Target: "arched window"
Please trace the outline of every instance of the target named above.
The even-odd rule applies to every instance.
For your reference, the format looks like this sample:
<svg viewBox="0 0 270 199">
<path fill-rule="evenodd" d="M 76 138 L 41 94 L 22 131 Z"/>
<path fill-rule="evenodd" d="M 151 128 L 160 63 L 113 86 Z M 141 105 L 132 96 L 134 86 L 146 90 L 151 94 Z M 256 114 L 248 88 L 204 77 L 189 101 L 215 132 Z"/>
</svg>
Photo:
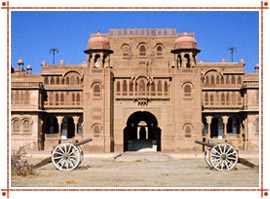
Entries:
<svg viewBox="0 0 270 199">
<path fill-rule="evenodd" d="M 98 138 L 99 136 L 100 138 L 101 128 L 100 130 L 100 125 L 99 124 L 95 124 L 93 127 L 93 131 L 94 137 Z"/>
<path fill-rule="evenodd" d="M 69 77 L 66 77 L 66 83 L 68 86 L 69 82 Z"/>
<path fill-rule="evenodd" d="M 157 93 L 158 95 L 162 95 L 162 84 L 160 79 L 158 82 L 157 89 Z"/>
<path fill-rule="evenodd" d="M 151 95 L 154 96 L 155 96 L 155 85 L 156 84 L 152 83 L 151 88 Z"/>
<path fill-rule="evenodd" d="M 189 68 L 191 67 L 190 62 L 190 58 L 189 54 L 185 54 L 184 57 L 184 61 L 186 65 L 186 66 L 184 67 Z"/>
<path fill-rule="evenodd" d="M 192 126 L 188 124 L 189 125 L 185 125 L 184 129 L 185 133 L 185 137 L 187 138 L 191 138 L 192 130 Z"/>
<path fill-rule="evenodd" d="M 162 54 L 162 50 L 163 50 L 161 45 L 160 45 L 158 46 L 157 46 L 156 50 L 156 54 L 158 57 L 162 56 L 163 52 Z"/>
<path fill-rule="evenodd" d="M 231 84 L 235 84 L 235 77 L 236 76 L 232 75 L 231 82 Z"/>
<path fill-rule="evenodd" d="M 49 99 L 50 105 L 53 105 L 54 101 L 54 93 L 52 92 L 47 93 L 49 94 Z"/>
<path fill-rule="evenodd" d="M 205 84 L 208 85 L 209 85 L 209 76 L 207 74 Z"/>
<path fill-rule="evenodd" d="M 125 97 L 127 94 L 127 82 L 128 81 L 124 80 L 122 85 L 123 91 L 122 89 L 122 93 Z"/>
<path fill-rule="evenodd" d="M 76 82 L 79 86 L 80 82 L 80 77 L 77 76 L 76 78 Z"/>
<path fill-rule="evenodd" d="M 168 84 L 166 80 L 164 83 L 164 95 L 167 96 L 168 94 Z"/>
<path fill-rule="evenodd" d="M 72 105 L 75 105 L 75 93 L 72 93 Z"/>
<path fill-rule="evenodd" d="M 230 77 L 228 76 L 226 76 L 226 84 L 230 84 Z"/>
<path fill-rule="evenodd" d="M 139 56 L 146 56 L 146 47 L 143 45 L 142 44 L 139 48 Z"/>
<path fill-rule="evenodd" d="M 58 75 L 56 78 L 56 84 L 60 84 L 60 79 Z"/>
<path fill-rule="evenodd" d="M 50 84 L 53 85 L 54 83 L 54 77 L 51 77 Z"/>
<path fill-rule="evenodd" d="M 232 105 L 236 105 L 236 93 L 234 92 L 232 92 Z"/>
<path fill-rule="evenodd" d="M 227 93 L 226 98 L 226 104 L 229 105 L 230 103 L 230 93 Z"/>
<path fill-rule="evenodd" d="M 219 84 L 220 83 L 219 79 L 220 81 L 219 75 L 217 75 L 216 78 L 216 84 Z"/>
<path fill-rule="evenodd" d="M 221 105 L 225 105 L 225 94 L 223 93 L 221 93 Z"/>
<path fill-rule="evenodd" d="M 80 105 L 80 93 L 77 93 L 76 100 L 76 104 L 79 105 Z"/>
<path fill-rule="evenodd" d="M 214 98 L 213 94 L 210 94 L 210 105 L 214 105 Z"/>
<path fill-rule="evenodd" d="M 20 123 L 19 119 L 15 119 L 12 124 L 12 131 L 15 133 L 19 133 L 20 131 Z"/>
<path fill-rule="evenodd" d="M 208 105 L 209 103 L 209 99 L 207 91 L 205 94 L 205 105 Z"/>
<path fill-rule="evenodd" d="M 94 63 L 94 67 L 97 68 L 101 66 L 102 65 L 101 58 L 99 54 L 96 54 L 95 56 Z"/>
<path fill-rule="evenodd" d="M 122 54 L 123 58 L 125 58 L 129 57 L 129 46 L 126 44 L 122 46 Z"/>
<path fill-rule="evenodd" d="M 29 133 L 30 131 L 30 123 L 28 119 L 25 119 L 22 124 L 23 133 Z"/>
<path fill-rule="evenodd" d="M 60 95 L 60 104 L 63 105 L 64 103 L 64 94 L 62 92 Z"/>
<path fill-rule="evenodd" d="M 133 93 L 133 82 L 131 80 L 129 83 L 129 95 L 131 95 L 132 97 Z"/>
<path fill-rule="evenodd" d="M 57 92 L 55 95 L 55 104 L 58 105 L 59 103 L 59 94 Z"/>
<path fill-rule="evenodd" d="M 101 97 L 101 85 L 98 83 L 96 83 L 93 87 L 93 96 L 96 97 Z"/>
<path fill-rule="evenodd" d="M 215 78 L 212 74 L 211 79 L 211 84 L 214 85 L 215 83 Z"/>
<path fill-rule="evenodd" d="M 186 84 L 184 87 L 184 97 L 191 97 L 192 93 L 192 89 L 190 84 Z"/>
<path fill-rule="evenodd" d="M 120 83 L 121 82 L 117 81 L 116 86 L 116 95 L 120 95 Z"/>
<path fill-rule="evenodd" d="M 242 84 L 242 80 L 240 75 L 239 77 L 238 75 L 237 84 Z"/>
<path fill-rule="evenodd" d="M 48 84 L 48 77 L 45 77 L 44 80 L 44 84 Z"/>
<path fill-rule="evenodd" d="M 70 84 L 73 85 L 75 84 L 75 80 L 74 76 L 71 76 L 70 79 Z"/>
</svg>

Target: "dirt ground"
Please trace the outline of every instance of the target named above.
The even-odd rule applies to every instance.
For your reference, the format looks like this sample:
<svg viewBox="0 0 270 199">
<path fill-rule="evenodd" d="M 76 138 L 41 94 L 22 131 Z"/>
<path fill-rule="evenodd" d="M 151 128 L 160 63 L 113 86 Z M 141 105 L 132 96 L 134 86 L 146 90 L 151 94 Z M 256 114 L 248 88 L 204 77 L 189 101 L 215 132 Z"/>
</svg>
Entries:
<svg viewBox="0 0 270 199">
<path fill-rule="evenodd" d="M 203 158 L 178 158 L 172 157 L 166 158 L 157 156 L 155 159 L 143 158 L 115 159 L 110 157 L 104 158 L 90 157 L 86 157 L 80 166 L 76 170 L 70 171 L 62 171 L 56 170 L 52 163 L 35 170 L 35 174 L 26 177 L 14 176 L 12 177 L 11 182 L 12 187 L 259 187 L 259 168 L 252 169 L 238 164 L 236 169 L 229 171 L 222 171 L 210 170 L 206 165 Z M 258 165 L 258 158 L 252 158 L 248 161 Z M 35 163 L 41 160 L 37 158 L 30 158 L 29 161 Z"/>
</svg>

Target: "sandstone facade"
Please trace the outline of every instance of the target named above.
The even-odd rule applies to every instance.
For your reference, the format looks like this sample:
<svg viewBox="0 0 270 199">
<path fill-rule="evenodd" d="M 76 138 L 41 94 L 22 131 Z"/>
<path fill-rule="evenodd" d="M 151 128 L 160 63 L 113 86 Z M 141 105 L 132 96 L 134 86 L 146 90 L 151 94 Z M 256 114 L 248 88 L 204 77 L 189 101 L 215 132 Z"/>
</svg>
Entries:
<svg viewBox="0 0 270 199">
<path fill-rule="evenodd" d="M 157 151 L 168 152 L 199 151 L 202 147 L 194 143 L 196 139 L 213 142 L 228 142 L 243 150 L 258 150 L 259 126 L 259 72 L 245 73 L 243 59 L 239 63 L 222 61 L 218 63 L 197 62 L 200 51 L 194 33 L 177 33 L 175 29 L 112 29 L 106 34 L 92 34 L 84 51 L 87 55 L 87 61 L 80 64 L 65 64 L 63 60 L 58 64 L 50 65 L 43 61 L 41 74 L 31 74 L 29 65 L 24 71 L 22 59 L 18 63 L 18 67 L 11 73 L 11 144 L 13 149 L 25 145 L 32 150 L 51 150 L 60 142 L 74 142 L 91 137 L 93 141 L 82 146 L 85 152 Z"/>
</svg>

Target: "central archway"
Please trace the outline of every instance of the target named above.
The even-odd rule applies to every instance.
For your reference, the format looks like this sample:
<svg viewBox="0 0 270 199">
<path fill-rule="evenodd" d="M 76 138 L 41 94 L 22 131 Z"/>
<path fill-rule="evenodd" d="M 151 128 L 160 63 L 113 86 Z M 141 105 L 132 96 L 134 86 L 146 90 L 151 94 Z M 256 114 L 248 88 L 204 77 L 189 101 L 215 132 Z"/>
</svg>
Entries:
<svg viewBox="0 0 270 199">
<path fill-rule="evenodd" d="M 124 151 L 161 151 L 161 131 L 159 127 L 158 126 L 158 122 L 156 118 L 152 113 L 144 111 L 137 111 L 139 112 L 135 112 L 129 116 L 126 126 L 124 130 Z"/>
</svg>

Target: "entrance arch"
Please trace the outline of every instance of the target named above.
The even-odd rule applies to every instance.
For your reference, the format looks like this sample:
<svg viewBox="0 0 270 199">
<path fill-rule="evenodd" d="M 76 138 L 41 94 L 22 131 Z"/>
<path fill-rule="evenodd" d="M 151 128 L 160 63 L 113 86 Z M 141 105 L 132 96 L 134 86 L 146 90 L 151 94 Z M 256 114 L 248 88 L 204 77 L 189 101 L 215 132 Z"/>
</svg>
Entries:
<svg viewBox="0 0 270 199">
<path fill-rule="evenodd" d="M 125 126 L 124 133 L 124 151 L 161 151 L 161 130 L 158 126 L 158 122 L 156 118 L 152 113 L 145 111 L 137 111 L 130 115 L 127 121 L 126 128 Z"/>
</svg>

